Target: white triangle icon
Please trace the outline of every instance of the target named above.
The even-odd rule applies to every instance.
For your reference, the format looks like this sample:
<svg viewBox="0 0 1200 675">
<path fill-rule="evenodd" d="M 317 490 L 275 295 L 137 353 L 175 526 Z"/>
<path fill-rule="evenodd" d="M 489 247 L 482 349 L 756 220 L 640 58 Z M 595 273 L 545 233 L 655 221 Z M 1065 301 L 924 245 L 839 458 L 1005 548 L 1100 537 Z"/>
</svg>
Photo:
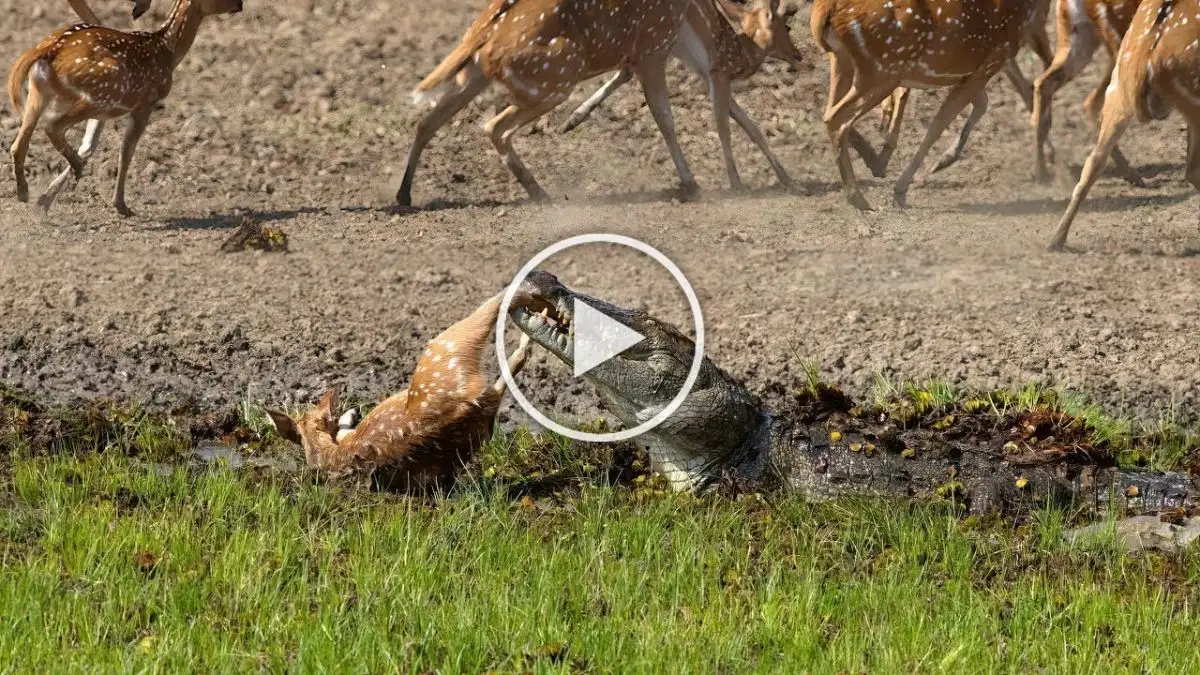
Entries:
<svg viewBox="0 0 1200 675">
<path fill-rule="evenodd" d="M 582 301 L 575 299 L 573 308 L 574 324 L 573 348 L 574 354 L 574 376 L 579 377 L 604 362 L 644 340 L 644 336 L 629 328 Z"/>
</svg>

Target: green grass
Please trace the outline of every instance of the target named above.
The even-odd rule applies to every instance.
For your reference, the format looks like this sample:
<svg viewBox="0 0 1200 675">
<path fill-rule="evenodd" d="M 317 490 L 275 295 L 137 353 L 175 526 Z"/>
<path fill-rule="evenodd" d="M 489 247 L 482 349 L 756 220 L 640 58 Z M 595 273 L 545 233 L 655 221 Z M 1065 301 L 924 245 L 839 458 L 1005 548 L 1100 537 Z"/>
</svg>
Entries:
<svg viewBox="0 0 1200 675">
<path fill-rule="evenodd" d="M 1193 640 L 1200 628 L 1200 546 L 1179 554 L 1121 553 L 1109 541 L 1074 547 L 1060 537 L 1070 515 L 1046 510 L 1022 525 L 965 521 L 942 506 L 857 500 L 813 505 L 789 497 L 690 497 L 664 493 L 628 448 L 587 446 L 523 431 L 497 437 L 450 496 L 422 501 L 323 483 L 311 474 L 205 466 L 181 460 L 184 424 L 122 411 L 75 413 L 58 427 L 45 410 L 30 413 L 9 395 L 0 412 L 0 672 L 197 671 L 509 672 L 1031 672 L 1188 672 L 1200 664 Z M 949 387 L 903 387 L 896 394 L 934 420 L 949 406 L 1044 406 L 1047 394 L 1027 392 L 959 400 Z M 1142 431 L 1098 416 L 1088 424 L 1142 448 Z M 268 438 L 246 446 L 255 453 L 281 452 Z M 57 431 L 50 445 L 30 440 Z"/>
</svg>

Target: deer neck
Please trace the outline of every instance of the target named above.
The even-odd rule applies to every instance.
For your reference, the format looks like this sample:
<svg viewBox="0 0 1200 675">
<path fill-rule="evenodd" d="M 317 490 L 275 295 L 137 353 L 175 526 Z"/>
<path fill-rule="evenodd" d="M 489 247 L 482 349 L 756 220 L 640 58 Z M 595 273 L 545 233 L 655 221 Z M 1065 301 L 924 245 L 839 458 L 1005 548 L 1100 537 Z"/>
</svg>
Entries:
<svg viewBox="0 0 1200 675">
<path fill-rule="evenodd" d="M 750 38 L 741 32 L 740 25 L 734 25 L 740 17 L 726 13 L 730 10 L 716 6 L 722 0 L 695 0 L 692 5 L 693 15 L 692 27 L 711 54 L 711 70 L 723 72 L 734 78 L 746 77 L 754 73 L 766 58 L 766 53 Z"/>
<path fill-rule="evenodd" d="M 731 50 L 730 61 L 730 72 L 735 78 L 748 77 L 759 70 L 767 56 L 767 52 L 763 49 L 748 36 L 738 31 L 735 36 L 735 47 Z"/>
<path fill-rule="evenodd" d="M 155 35 L 163 49 L 171 54 L 172 67 L 177 66 L 189 50 L 193 43 L 203 18 L 199 2 L 192 0 L 177 0 L 169 16 L 160 28 L 156 31 Z"/>
</svg>

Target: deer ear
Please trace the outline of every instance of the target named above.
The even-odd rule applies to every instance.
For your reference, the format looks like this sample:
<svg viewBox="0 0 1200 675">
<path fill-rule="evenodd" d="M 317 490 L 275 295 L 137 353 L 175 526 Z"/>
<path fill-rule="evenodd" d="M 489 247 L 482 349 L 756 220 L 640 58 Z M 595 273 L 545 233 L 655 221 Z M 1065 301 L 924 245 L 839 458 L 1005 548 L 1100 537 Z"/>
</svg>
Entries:
<svg viewBox="0 0 1200 675">
<path fill-rule="evenodd" d="M 281 437 L 296 444 L 301 444 L 301 440 L 298 428 L 294 420 L 285 413 L 270 409 L 264 409 L 277 432 Z"/>
<path fill-rule="evenodd" d="M 341 388 L 340 386 L 335 386 L 327 391 L 318 402 L 316 409 L 332 420 L 335 416 L 335 411 L 339 408 Z"/>
</svg>

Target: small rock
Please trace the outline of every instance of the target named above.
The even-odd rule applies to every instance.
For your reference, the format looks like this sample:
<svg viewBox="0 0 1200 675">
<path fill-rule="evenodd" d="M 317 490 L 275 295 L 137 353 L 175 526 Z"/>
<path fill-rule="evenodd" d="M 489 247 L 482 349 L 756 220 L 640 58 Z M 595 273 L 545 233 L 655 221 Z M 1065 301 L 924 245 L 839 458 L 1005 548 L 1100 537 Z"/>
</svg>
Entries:
<svg viewBox="0 0 1200 675">
<path fill-rule="evenodd" d="M 1115 538 L 1118 544 L 1129 551 L 1152 549 L 1171 552 L 1185 549 L 1200 537 L 1200 516 L 1189 517 L 1178 523 L 1165 522 L 1158 516 L 1138 516 L 1121 520 L 1113 524 Z M 1065 532 L 1062 536 L 1071 544 L 1099 539 L 1109 531 L 1110 523 L 1099 523 Z"/>
</svg>

